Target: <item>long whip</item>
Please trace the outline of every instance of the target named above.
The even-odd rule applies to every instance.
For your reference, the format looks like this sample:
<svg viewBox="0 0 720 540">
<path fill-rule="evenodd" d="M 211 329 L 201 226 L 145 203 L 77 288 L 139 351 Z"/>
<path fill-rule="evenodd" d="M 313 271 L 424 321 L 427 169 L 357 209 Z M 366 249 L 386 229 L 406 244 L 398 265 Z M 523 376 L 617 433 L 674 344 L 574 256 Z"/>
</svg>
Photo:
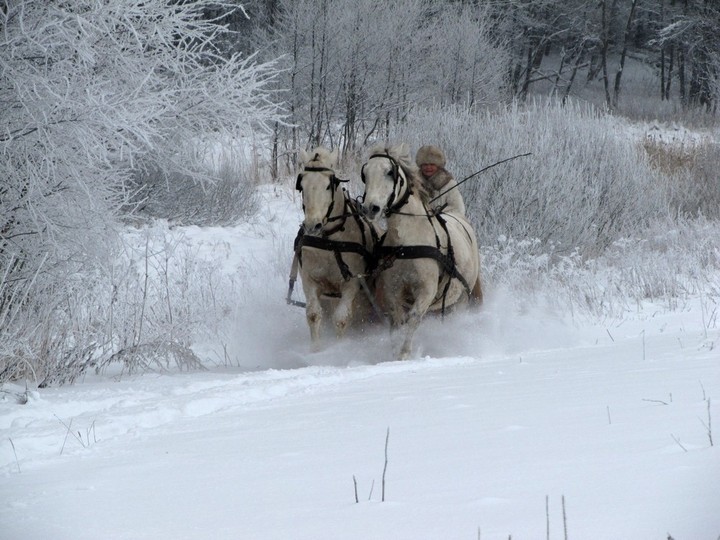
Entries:
<svg viewBox="0 0 720 540">
<path fill-rule="evenodd" d="M 430 201 L 431 203 L 457 187 L 468 180 L 496 166 L 510 161 L 518 158 L 527 156 L 532 155 L 532 152 L 528 152 L 510 157 L 497 162 L 485 167 L 474 173 L 468 176 L 462 180 L 458 182 L 453 186 L 442 192 L 432 199 Z"/>
</svg>

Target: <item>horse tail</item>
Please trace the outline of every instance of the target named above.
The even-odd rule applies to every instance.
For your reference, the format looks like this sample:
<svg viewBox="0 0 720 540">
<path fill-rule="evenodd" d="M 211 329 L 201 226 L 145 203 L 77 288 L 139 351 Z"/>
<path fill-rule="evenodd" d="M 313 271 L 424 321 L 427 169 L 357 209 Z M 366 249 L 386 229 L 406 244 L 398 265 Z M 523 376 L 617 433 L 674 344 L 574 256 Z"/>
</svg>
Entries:
<svg viewBox="0 0 720 540">
<path fill-rule="evenodd" d="M 482 306 L 484 299 L 481 282 L 479 274 L 472 289 L 470 297 L 470 301 L 473 305 L 478 307 Z"/>
</svg>

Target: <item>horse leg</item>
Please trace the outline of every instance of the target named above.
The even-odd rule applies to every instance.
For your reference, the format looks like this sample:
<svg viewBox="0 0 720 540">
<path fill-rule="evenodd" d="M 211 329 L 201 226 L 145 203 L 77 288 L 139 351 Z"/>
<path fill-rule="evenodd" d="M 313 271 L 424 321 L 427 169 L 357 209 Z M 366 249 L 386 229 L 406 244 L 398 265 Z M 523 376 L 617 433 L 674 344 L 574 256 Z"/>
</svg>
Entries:
<svg viewBox="0 0 720 540">
<path fill-rule="evenodd" d="M 306 289 L 305 293 L 306 297 L 306 317 L 310 333 L 312 347 L 316 351 L 320 349 L 320 331 L 322 320 L 322 307 L 317 289 L 310 290 Z"/>
<path fill-rule="evenodd" d="M 405 336 L 398 357 L 401 360 L 409 359 L 412 352 L 412 341 L 415 333 L 422 319 L 422 315 L 413 314 L 409 316 L 405 326 Z"/>
<path fill-rule="evenodd" d="M 333 320 L 337 338 L 343 337 L 349 325 L 355 300 L 359 290 L 359 282 L 355 279 L 348 280 L 341 291 L 341 297 L 333 313 Z"/>
<path fill-rule="evenodd" d="M 412 341 L 415 333 L 432 302 L 435 295 L 435 288 L 422 284 L 416 289 L 414 301 L 405 318 L 404 324 L 405 336 L 398 357 L 401 361 L 410 358 L 412 350 Z"/>
</svg>

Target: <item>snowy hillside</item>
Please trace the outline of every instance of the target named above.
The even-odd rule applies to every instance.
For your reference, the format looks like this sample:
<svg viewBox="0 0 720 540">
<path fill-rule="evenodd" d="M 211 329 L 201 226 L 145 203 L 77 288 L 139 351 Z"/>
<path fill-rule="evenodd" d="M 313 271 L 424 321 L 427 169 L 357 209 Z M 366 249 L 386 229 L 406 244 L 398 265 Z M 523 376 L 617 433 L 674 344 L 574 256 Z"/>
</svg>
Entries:
<svg viewBox="0 0 720 540">
<path fill-rule="evenodd" d="M 238 276 L 233 283 L 241 303 L 221 309 L 222 331 L 196 348 L 211 370 L 137 375 L 107 370 L 70 386 L 26 392 L 23 387 L 6 385 L 0 399 L 0 539 L 82 539 L 506 539 L 570 538 L 581 539 L 716 539 L 720 533 L 720 459 L 716 418 L 720 418 L 720 331 L 714 302 L 698 294 L 673 309 L 647 303 L 610 320 L 592 322 L 535 306 L 505 291 L 491 290 L 483 313 L 424 321 L 416 340 L 417 358 L 406 362 L 391 361 L 387 332 L 380 326 L 311 354 L 303 310 L 284 304 L 292 241 L 300 215 L 299 202 L 284 188 L 266 188 L 262 193 L 264 211 L 255 223 L 231 228 L 164 228 L 196 260 L 208 261 L 208 275 Z"/>
</svg>

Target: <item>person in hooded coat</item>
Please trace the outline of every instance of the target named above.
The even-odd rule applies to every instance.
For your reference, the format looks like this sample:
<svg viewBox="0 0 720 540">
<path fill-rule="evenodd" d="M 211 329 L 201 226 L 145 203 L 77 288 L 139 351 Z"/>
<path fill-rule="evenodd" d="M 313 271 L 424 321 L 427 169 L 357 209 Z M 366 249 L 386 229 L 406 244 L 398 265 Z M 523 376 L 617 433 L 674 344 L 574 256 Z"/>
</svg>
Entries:
<svg viewBox="0 0 720 540">
<path fill-rule="evenodd" d="M 457 181 L 445 168 L 446 161 L 444 153 L 438 146 L 426 145 L 420 148 L 416 155 L 416 163 L 420 170 L 422 179 L 431 199 L 439 197 L 431 203 L 433 211 L 437 212 L 444 211 L 458 213 L 465 217 L 466 213 L 465 203 L 458 188 L 450 189 L 457 186 Z M 476 305 L 481 305 L 483 301 L 483 295 L 480 275 L 474 283 L 469 298 Z"/>
<path fill-rule="evenodd" d="M 430 204 L 435 212 L 442 210 L 450 212 L 455 212 L 465 216 L 466 212 L 465 205 L 459 189 L 450 189 L 458 185 L 453 176 L 445 169 L 446 159 L 444 153 L 439 147 L 432 145 L 423 145 L 416 154 L 416 163 L 420 170 L 422 179 L 431 199 L 438 197 L 441 193 L 446 192 Z"/>
</svg>

